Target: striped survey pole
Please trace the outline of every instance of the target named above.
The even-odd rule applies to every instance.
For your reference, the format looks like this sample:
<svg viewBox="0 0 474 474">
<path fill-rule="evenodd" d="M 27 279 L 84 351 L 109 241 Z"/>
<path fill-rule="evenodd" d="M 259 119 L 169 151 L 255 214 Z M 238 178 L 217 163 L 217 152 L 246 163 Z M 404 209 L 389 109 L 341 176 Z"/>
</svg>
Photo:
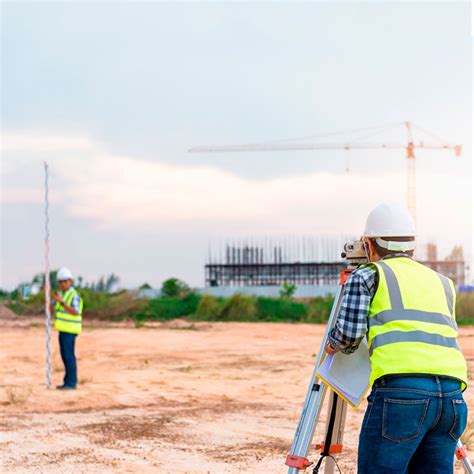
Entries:
<svg viewBox="0 0 474 474">
<path fill-rule="evenodd" d="M 51 361 L 50 338 L 50 323 L 51 319 L 50 302 L 50 280 L 49 257 L 49 187 L 48 178 L 49 180 L 48 166 L 47 162 L 44 162 L 45 182 L 44 180 L 45 190 L 45 210 L 44 214 L 45 220 L 45 277 L 44 281 L 45 301 L 45 316 L 46 338 L 46 384 L 47 388 L 51 388 Z"/>
</svg>

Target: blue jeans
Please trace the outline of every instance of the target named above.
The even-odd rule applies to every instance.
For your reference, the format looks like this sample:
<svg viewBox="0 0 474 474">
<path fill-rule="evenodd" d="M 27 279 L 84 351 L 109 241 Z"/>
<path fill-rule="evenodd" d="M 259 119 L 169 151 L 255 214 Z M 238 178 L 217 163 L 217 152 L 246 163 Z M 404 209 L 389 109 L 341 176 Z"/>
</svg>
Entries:
<svg viewBox="0 0 474 474">
<path fill-rule="evenodd" d="M 426 376 L 389 376 L 376 381 L 368 398 L 368 405 L 361 429 L 358 453 L 358 474 L 424 474 L 449 474 L 453 472 L 454 454 L 457 442 L 466 427 L 467 419 L 467 407 L 462 395 L 460 382 L 447 378 L 428 375 Z"/>
<path fill-rule="evenodd" d="M 59 332 L 59 338 L 60 352 L 65 368 L 64 386 L 76 387 L 77 383 L 77 367 L 75 354 L 74 352 L 76 335 L 64 332 Z"/>
</svg>

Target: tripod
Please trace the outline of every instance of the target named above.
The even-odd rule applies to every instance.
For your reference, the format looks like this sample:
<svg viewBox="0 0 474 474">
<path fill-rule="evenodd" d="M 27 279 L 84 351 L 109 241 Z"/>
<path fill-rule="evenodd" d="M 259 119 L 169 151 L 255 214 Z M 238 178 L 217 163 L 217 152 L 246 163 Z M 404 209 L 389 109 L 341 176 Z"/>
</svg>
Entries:
<svg viewBox="0 0 474 474">
<path fill-rule="evenodd" d="M 289 467 L 288 474 L 298 474 L 299 470 L 304 470 L 313 464 L 307 457 L 328 387 L 318 379 L 317 372 L 325 353 L 324 349 L 330 332 L 336 321 L 340 310 L 344 293 L 344 284 L 350 274 L 359 264 L 368 262 L 361 241 L 350 244 L 346 244 L 342 256 L 348 263 L 348 269 L 341 272 L 340 284 L 337 292 L 318 354 L 301 415 L 294 437 L 290 452 L 287 457 L 285 464 Z M 313 469 L 314 474 L 318 473 L 323 461 L 326 460 L 323 474 L 334 474 L 337 465 L 334 455 L 342 452 L 347 403 L 330 389 L 330 395 L 324 441 L 316 445 L 316 449 L 320 451 L 320 457 Z M 461 442 L 457 443 L 456 456 L 462 463 L 467 474 L 474 474 L 474 469 Z"/>
</svg>

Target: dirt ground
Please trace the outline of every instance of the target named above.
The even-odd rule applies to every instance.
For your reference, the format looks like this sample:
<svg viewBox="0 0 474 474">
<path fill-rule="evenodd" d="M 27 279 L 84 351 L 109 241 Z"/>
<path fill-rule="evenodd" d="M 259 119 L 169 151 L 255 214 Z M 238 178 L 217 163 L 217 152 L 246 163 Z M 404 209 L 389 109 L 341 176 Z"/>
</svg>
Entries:
<svg viewBox="0 0 474 474">
<path fill-rule="evenodd" d="M 88 326 L 77 341 L 79 386 L 77 391 L 65 392 L 45 389 L 45 332 L 39 319 L 21 319 L 4 313 L 0 320 L 0 472 L 80 473 L 140 472 L 285 473 L 284 462 L 290 447 L 323 332 L 324 326 L 296 324 L 202 323 L 192 325 L 179 321 L 136 329 L 132 325 Z M 359 411 L 348 410 L 344 452 L 338 457 L 343 474 L 355 473 L 358 432 L 366 404 Z M 469 360 L 471 375 L 474 367 L 474 328 L 462 328 L 460 342 Z M 62 366 L 58 351 L 57 334 L 52 332 L 53 386 L 62 382 Z M 322 441 L 324 417 L 318 427 L 314 442 Z M 472 413 L 474 405 L 473 389 L 465 393 Z M 309 458 L 316 461 L 318 454 L 313 450 Z M 455 472 L 463 472 L 458 464 Z"/>
</svg>

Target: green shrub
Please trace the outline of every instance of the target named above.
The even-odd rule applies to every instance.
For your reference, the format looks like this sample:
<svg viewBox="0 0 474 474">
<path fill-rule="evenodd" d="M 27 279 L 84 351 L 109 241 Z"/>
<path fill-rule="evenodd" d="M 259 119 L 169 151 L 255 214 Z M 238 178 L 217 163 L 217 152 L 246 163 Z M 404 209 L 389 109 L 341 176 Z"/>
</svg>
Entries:
<svg viewBox="0 0 474 474">
<path fill-rule="evenodd" d="M 7 304 L 8 308 L 17 314 L 22 315 L 34 315 L 43 314 L 45 309 L 45 301 L 44 292 L 41 292 L 36 295 L 32 296 L 25 300 L 18 296 L 14 298 Z"/>
<path fill-rule="evenodd" d="M 245 295 L 244 294 L 236 293 L 226 301 L 220 315 L 220 320 L 229 321 L 252 321 L 256 320 L 257 314 L 257 297 Z"/>
<path fill-rule="evenodd" d="M 469 293 L 461 293 L 457 295 L 456 308 L 456 319 L 459 324 L 474 324 L 474 292 Z"/>
<path fill-rule="evenodd" d="M 256 297 L 237 293 L 230 298 L 217 298 L 210 295 L 199 296 L 192 294 L 182 298 L 160 298 L 146 301 L 141 309 L 132 314 L 134 319 L 142 321 L 151 320 L 167 320 L 182 316 L 188 316 L 191 320 L 208 321 L 244 321 L 303 322 L 326 323 L 332 306 L 333 297 L 316 298 L 307 302 L 295 301 L 283 298 Z"/>
<path fill-rule="evenodd" d="M 183 297 L 189 294 L 190 290 L 188 285 L 183 281 L 176 278 L 171 278 L 164 281 L 162 285 L 161 292 L 162 296 L 171 298 L 174 297 Z"/>
<path fill-rule="evenodd" d="M 112 294 L 103 292 L 92 291 L 86 288 L 82 288 L 77 290 L 83 299 L 84 307 L 84 314 L 85 318 L 89 318 L 103 320 L 110 320 L 117 321 L 126 319 L 133 311 L 138 311 L 146 305 L 146 301 L 135 299 L 131 294 L 126 291 L 117 292 Z"/>
<path fill-rule="evenodd" d="M 29 310 L 29 307 L 22 302 L 17 300 L 13 300 L 6 304 L 6 306 L 17 315 L 26 315 L 28 310 Z"/>
<path fill-rule="evenodd" d="M 191 293 L 183 298 L 161 298 L 151 299 L 145 302 L 142 307 L 137 310 L 130 313 L 130 315 L 133 319 L 141 321 L 147 320 L 151 321 L 158 320 L 170 320 L 179 317 L 190 315 L 196 312 L 201 296 L 195 293 Z"/>
<path fill-rule="evenodd" d="M 289 298 L 293 297 L 297 289 L 297 288 L 296 284 L 285 281 L 282 286 L 279 292 L 280 298 Z"/>
<path fill-rule="evenodd" d="M 124 291 L 112 294 L 103 292 L 97 292 L 87 288 L 81 288 L 77 290 L 83 300 L 83 313 L 85 318 L 108 320 L 121 320 L 126 318 L 131 311 L 135 311 L 142 307 L 144 303 L 142 300 L 136 300 L 128 292 Z M 35 315 L 44 313 L 45 303 L 44 292 L 40 292 L 38 295 L 32 296 L 26 300 L 14 300 L 9 302 L 8 307 L 17 314 L 24 315 Z"/>
<path fill-rule="evenodd" d="M 78 292 L 82 298 L 83 302 L 84 310 L 87 314 L 98 314 L 103 311 L 110 307 L 112 295 L 104 292 L 99 292 L 93 291 L 88 288 L 81 288 Z"/>
<path fill-rule="evenodd" d="M 332 307 L 334 301 L 333 297 L 316 297 L 318 298 L 311 299 L 308 305 L 308 309 L 306 317 L 305 322 L 316 323 L 327 323 Z"/>
<path fill-rule="evenodd" d="M 224 307 L 224 303 L 222 299 L 220 299 L 208 294 L 204 294 L 201 298 L 195 313 L 192 318 L 198 320 L 209 321 L 218 320 Z"/>
</svg>

